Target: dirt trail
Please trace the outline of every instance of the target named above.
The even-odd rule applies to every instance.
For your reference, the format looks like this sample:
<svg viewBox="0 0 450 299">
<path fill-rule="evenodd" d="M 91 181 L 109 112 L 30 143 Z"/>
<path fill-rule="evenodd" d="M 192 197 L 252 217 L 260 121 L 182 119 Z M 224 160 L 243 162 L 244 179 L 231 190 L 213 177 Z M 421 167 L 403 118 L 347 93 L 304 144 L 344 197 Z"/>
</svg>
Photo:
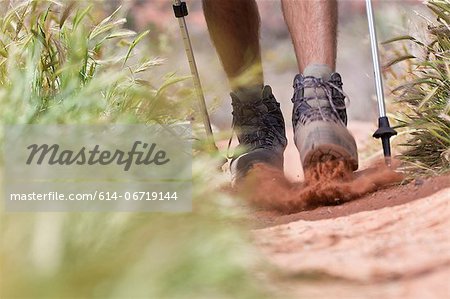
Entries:
<svg viewBox="0 0 450 299">
<path fill-rule="evenodd" d="M 301 170 L 298 152 L 291 141 L 285 152 L 285 175 L 288 181 L 279 173 L 274 177 L 278 182 L 264 179 L 264 189 L 272 192 L 260 192 L 261 197 L 256 199 L 261 207 L 249 215 L 255 244 L 278 271 L 273 279 L 283 292 L 279 298 L 350 299 L 381 299 L 439 299 L 450 298 L 450 175 L 425 179 L 419 179 L 403 185 L 388 186 L 384 184 L 394 181 L 391 176 L 386 182 L 383 171 L 371 178 L 369 171 L 369 182 L 378 182 L 373 189 L 367 189 L 368 194 L 361 196 L 355 195 L 346 200 L 340 200 L 338 205 L 325 205 L 316 208 L 286 204 L 286 198 L 281 205 L 270 203 L 276 190 L 270 189 L 275 185 L 284 185 L 289 190 L 295 180 L 299 187 L 298 194 L 305 196 L 300 187 L 305 176 Z M 373 143 L 369 135 L 374 130 L 372 124 L 354 122 L 348 125 L 358 144 L 359 152 L 364 153 L 367 144 Z M 363 158 L 360 169 L 366 169 L 371 163 Z M 354 180 L 368 172 L 363 171 L 349 179 Z M 287 128 L 288 140 L 292 140 L 292 129 Z M 311 203 L 318 197 L 306 195 Z M 298 199 L 291 198 L 291 203 Z M 302 211 L 292 213 L 297 209 Z"/>
<path fill-rule="evenodd" d="M 324 206 L 313 210 L 287 215 L 277 211 L 258 211 L 252 216 L 256 227 L 266 227 L 253 230 L 254 241 L 269 261 L 281 271 L 283 278 L 280 283 L 285 286 L 286 296 L 309 298 L 450 298 L 450 175 L 424 180 L 417 180 L 403 186 L 392 187 L 337 206 Z"/>
<path fill-rule="evenodd" d="M 327 205 L 334 205 L 353 200 L 362 196 L 367 193 L 375 191 L 387 185 L 400 182 L 403 178 L 401 174 L 388 167 L 380 163 L 362 172 L 354 173 L 348 163 L 341 161 L 328 161 L 314 165 L 308 169 L 305 174 L 305 182 L 292 183 L 284 177 L 283 171 L 268 166 L 263 164 L 258 164 L 253 167 L 240 187 L 240 191 L 243 195 L 254 206 L 276 210 L 286 214 L 291 214 L 298 211 L 309 210 L 315 207 Z"/>
</svg>

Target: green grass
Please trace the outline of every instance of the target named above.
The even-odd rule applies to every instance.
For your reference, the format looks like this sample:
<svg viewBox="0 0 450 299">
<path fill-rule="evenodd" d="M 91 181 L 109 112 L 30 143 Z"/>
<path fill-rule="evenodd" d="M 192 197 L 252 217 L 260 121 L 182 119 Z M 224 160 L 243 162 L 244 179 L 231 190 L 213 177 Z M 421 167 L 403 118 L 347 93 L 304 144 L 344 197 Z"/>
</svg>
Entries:
<svg viewBox="0 0 450 299">
<path fill-rule="evenodd" d="M 6 213 L 0 212 L 2 242 L 0 248 L 1 278 L 1 298 L 266 298 L 268 294 L 259 277 L 255 277 L 254 272 L 263 273 L 256 252 L 249 244 L 247 230 L 238 224 L 242 218 L 231 197 L 216 190 L 225 182 L 224 176 L 214 170 L 214 160 L 199 154 L 194 159 L 194 212 L 182 214 L 140 213 Z M 136 33 L 124 28 L 123 10 L 119 9 L 109 16 L 103 15 L 102 2 L 74 1 L 4 1 L 0 4 L 0 124 L 51 124 L 168 123 L 183 120 L 193 112 L 190 91 L 175 84 L 184 79 L 169 73 L 162 84 L 155 86 L 152 70 L 164 61 L 147 52 L 149 41 L 146 32 Z"/>
<path fill-rule="evenodd" d="M 97 11 L 101 11 L 101 2 L 73 1 L 63 5 L 53 1 L 14 1 L 10 7 L 6 1 L 1 4 L 2 11 L 6 12 L 0 20 L 0 117 L 3 123 L 93 123 L 167 121 L 170 114 L 170 120 L 183 119 L 190 101 L 176 101 L 165 92 L 169 86 L 183 79 L 171 76 L 158 88 L 154 87 L 151 78 L 151 69 L 162 63 L 162 59 L 155 57 L 146 57 L 143 50 L 138 48 L 148 32 L 136 33 L 123 27 L 127 19 L 122 18 L 122 12 L 119 8 L 113 14 L 102 19 Z"/>
<path fill-rule="evenodd" d="M 396 114 L 396 119 L 408 135 L 406 142 L 400 145 L 405 148 L 400 157 L 405 163 L 405 169 L 412 175 L 434 175 L 450 171 L 450 33 L 450 5 L 449 1 L 431 0 L 426 4 L 437 20 L 428 25 L 427 41 L 421 41 L 417 37 L 407 36 L 400 36 L 387 42 L 404 43 L 400 50 L 396 50 L 397 56 L 387 65 L 390 67 L 405 60 L 408 65 L 406 74 L 401 75 L 402 83 L 394 90 L 397 106 L 400 112 Z M 415 48 L 414 53 L 421 53 L 421 55 L 411 55 L 411 47 Z"/>
</svg>

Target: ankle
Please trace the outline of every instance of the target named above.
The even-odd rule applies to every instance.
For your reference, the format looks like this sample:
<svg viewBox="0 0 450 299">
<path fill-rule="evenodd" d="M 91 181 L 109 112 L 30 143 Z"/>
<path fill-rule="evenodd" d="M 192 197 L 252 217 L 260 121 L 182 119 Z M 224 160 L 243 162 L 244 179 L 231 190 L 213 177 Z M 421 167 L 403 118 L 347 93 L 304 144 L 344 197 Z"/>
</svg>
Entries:
<svg viewBox="0 0 450 299">
<path fill-rule="evenodd" d="M 262 94 L 264 86 L 263 84 L 256 84 L 258 85 L 244 86 L 236 87 L 232 92 L 241 102 L 245 102 L 254 101 L 260 99 L 261 99 Z"/>
<path fill-rule="evenodd" d="M 253 64 L 242 67 L 234 76 L 228 77 L 230 87 L 234 92 L 234 90 L 251 88 L 257 86 L 264 86 L 264 79 L 262 65 L 261 63 L 253 63 Z"/>
<path fill-rule="evenodd" d="M 312 63 L 314 64 L 310 64 L 304 69 L 303 74 L 305 76 L 312 76 L 314 77 L 323 79 L 325 81 L 329 81 L 333 72 L 333 69 L 329 66 L 325 64 L 320 64 Z"/>
<path fill-rule="evenodd" d="M 304 69 L 303 73 L 303 77 L 314 77 L 320 79 L 324 81 L 329 81 L 333 72 L 332 68 L 327 65 L 323 64 L 310 64 Z M 323 97 L 325 96 L 325 92 L 323 88 L 311 87 L 305 87 L 303 91 L 305 97 Z"/>
</svg>

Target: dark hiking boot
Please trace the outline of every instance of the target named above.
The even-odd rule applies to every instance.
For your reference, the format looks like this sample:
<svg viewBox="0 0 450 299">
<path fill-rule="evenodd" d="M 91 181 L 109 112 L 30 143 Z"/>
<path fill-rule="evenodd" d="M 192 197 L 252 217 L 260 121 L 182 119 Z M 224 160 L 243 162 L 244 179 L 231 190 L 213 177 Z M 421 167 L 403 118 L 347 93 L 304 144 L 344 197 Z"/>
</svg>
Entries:
<svg viewBox="0 0 450 299">
<path fill-rule="evenodd" d="M 293 115 L 294 141 L 299 151 L 304 170 L 317 163 L 332 160 L 344 160 L 348 162 L 354 171 L 358 168 L 358 157 L 356 144 L 354 139 L 346 127 L 347 125 L 347 118 L 344 94 L 342 90 L 342 82 L 341 77 L 337 72 L 330 75 L 323 75 L 319 73 L 315 76 L 306 76 L 299 74 L 294 78 Z"/>
<path fill-rule="evenodd" d="M 270 86 L 265 86 L 261 92 L 261 87 L 250 89 L 236 91 L 231 93 L 233 112 L 233 127 L 236 131 L 239 143 L 231 162 L 230 167 L 233 185 L 245 176 L 255 163 L 265 163 L 283 170 L 283 155 L 287 142 L 285 134 L 285 123 L 280 109 L 280 105 L 276 100 L 272 93 Z"/>
</svg>

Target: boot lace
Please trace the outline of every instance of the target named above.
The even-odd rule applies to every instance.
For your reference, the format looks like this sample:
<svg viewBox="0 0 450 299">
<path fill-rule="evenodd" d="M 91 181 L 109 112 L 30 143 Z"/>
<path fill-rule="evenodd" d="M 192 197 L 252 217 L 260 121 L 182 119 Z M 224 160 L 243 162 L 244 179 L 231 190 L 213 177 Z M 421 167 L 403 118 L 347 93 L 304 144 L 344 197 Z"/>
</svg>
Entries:
<svg viewBox="0 0 450 299">
<path fill-rule="evenodd" d="M 321 78 L 317 78 L 312 76 L 302 76 L 298 81 L 297 77 L 294 83 L 294 88 L 296 92 L 292 100 L 293 104 L 297 104 L 297 108 L 294 117 L 294 122 L 300 121 L 303 125 L 312 121 L 321 120 L 327 121 L 332 120 L 346 126 L 346 119 L 345 110 L 350 104 L 349 98 L 342 88 L 342 82 L 332 80 L 326 81 Z M 298 91 L 307 88 L 313 88 L 315 94 L 312 96 L 307 96 L 301 95 Z M 319 101 L 326 99 L 330 103 L 329 107 L 321 105 Z M 307 103 L 314 100 L 317 101 L 317 107 L 312 107 Z M 323 90 L 324 95 L 317 93 L 318 89 Z M 333 90 L 337 91 L 333 95 Z"/>
<path fill-rule="evenodd" d="M 227 150 L 227 156 L 229 159 L 233 158 L 234 154 L 230 154 L 231 143 L 235 134 L 236 134 L 241 145 L 246 145 L 249 149 L 264 148 L 269 148 L 276 145 L 276 140 L 281 141 L 285 138 L 282 133 L 284 129 L 284 121 L 281 113 L 279 110 L 279 104 L 274 99 L 269 101 L 263 102 L 264 100 L 248 102 L 233 101 L 232 104 L 233 107 L 232 134 L 229 139 Z M 263 106 L 267 107 L 267 111 L 266 111 Z M 236 129 L 240 130 L 238 133 Z"/>
</svg>

